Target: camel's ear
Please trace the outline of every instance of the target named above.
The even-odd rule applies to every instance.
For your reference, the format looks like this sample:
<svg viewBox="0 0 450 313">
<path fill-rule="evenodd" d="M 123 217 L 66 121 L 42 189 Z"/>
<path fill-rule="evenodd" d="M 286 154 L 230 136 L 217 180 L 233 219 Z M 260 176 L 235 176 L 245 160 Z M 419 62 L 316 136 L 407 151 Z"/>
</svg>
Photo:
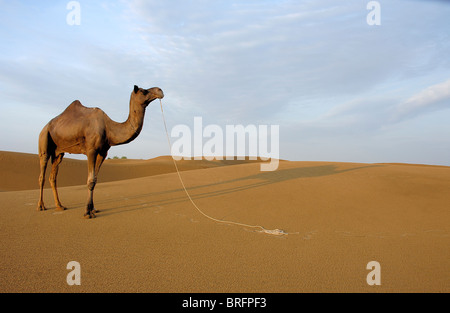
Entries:
<svg viewBox="0 0 450 313">
<path fill-rule="evenodd" d="M 137 93 L 139 89 L 140 88 L 136 85 L 134 85 L 134 93 Z"/>
</svg>

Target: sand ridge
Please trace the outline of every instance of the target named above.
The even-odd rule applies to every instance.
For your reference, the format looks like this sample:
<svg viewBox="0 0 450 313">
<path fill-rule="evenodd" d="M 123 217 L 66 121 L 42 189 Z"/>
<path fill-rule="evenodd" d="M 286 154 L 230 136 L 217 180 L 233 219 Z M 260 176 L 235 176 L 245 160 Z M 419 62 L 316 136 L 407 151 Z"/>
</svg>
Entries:
<svg viewBox="0 0 450 313">
<path fill-rule="evenodd" d="M 2 173 L 2 179 L 0 182 L 0 191 L 10 191 L 36 189 L 38 188 L 39 165 L 39 157 L 35 154 L 23 153 L 4 151 L 0 151 L 0 173 Z M 98 183 L 120 180 L 157 175 L 176 171 L 170 156 L 161 156 L 149 160 L 127 159 L 107 159 L 102 166 L 98 179 Z M 86 184 L 87 178 L 87 161 L 70 158 L 70 154 L 67 154 L 60 166 L 57 181 L 59 187 L 81 185 Z M 228 160 L 227 159 L 210 161 L 204 160 L 181 160 L 177 162 L 180 171 L 196 169 L 202 169 L 244 163 L 261 162 L 261 160 Z M 49 161 L 46 173 L 46 183 L 45 188 L 50 188 L 48 181 L 49 174 L 51 169 L 51 162 Z"/>
</svg>

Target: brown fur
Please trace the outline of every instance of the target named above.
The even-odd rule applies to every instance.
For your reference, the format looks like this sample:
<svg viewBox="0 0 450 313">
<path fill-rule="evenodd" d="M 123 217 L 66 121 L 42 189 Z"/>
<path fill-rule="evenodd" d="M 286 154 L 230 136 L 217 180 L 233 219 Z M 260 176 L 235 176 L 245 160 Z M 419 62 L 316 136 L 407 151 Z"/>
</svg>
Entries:
<svg viewBox="0 0 450 313">
<path fill-rule="evenodd" d="M 93 193 L 100 168 L 107 155 L 108 151 L 111 146 L 129 143 L 138 136 L 142 128 L 146 108 L 151 101 L 163 98 L 164 94 L 160 88 L 156 87 L 148 89 L 143 89 L 135 85 L 130 98 L 130 109 L 128 119 L 122 123 L 113 122 L 100 108 L 88 108 L 84 106 L 77 100 L 73 102 L 59 115 L 51 120 L 42 130 L 39 137 L 40 174 L 39 178 L 40 194 L 37 210 L 45 210 L 43 199 L 43 189 L 45 181 L 45 173 L 48 161 L 51 158 L 52 168 L 49 178 L 53 193 L 57 210 L 65 210 L 60 201 L 57 192 L 56 180 L 59 165 L 64 157 L 64 153 L 85 154 L 88 158 L 88 175 L 87 184 L 89 189 L 85 217 L 90 218 L 95 217 L 95 211 L 93 201 Z"/>
</svg>

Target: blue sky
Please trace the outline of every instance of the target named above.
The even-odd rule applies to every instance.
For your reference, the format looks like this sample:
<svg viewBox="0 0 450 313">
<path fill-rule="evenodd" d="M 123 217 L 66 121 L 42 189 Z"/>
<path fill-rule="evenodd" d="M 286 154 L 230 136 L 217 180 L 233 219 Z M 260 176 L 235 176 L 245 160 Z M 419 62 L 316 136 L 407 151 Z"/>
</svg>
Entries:
<svg viewBox="0 0 450 313">
<path fill-rule="evenodd" d="M 381 26 L 369 26 L 366 21 L 368 0 L 264 1 L 142 1 L 78 1 L 81 8 L 80 25 L 69 26 L 66 21 L 68 1 L 0 1 L 0 131 L 2 135 L 0 150 L 37 153 L 37 138 L 42 127 L 76 98 L 85 105 L 101 107 L 113 120 L 124 121 L 128 114 L 129 96 L 134 84 L 147 88 L 157 86 L 163 89 L 166 96 L 163 100 L 169 128 L 179 124 L 192 125 L 195 116 L 203 117 L 204 127 L 208 124 L 280 125 L 280 158 L 292 160 L 362 162 L 400 162 L 450 165 L 450 1 L 389 0 L 379 1 L 381 8 Z M 130 144 L 111 148 L 109 154 L 144 159 L 169 154 L 158 103 L 154 102 L 148 107 L 142 134 Z"/>
</svg>

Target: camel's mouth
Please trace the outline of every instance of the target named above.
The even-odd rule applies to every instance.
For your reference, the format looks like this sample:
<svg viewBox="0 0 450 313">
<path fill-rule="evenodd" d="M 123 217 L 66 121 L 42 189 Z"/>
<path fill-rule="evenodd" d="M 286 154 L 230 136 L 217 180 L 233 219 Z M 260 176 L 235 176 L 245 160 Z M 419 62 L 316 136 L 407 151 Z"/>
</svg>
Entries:
<svg viewBox="0 0 450 313">
<path fill-rule="evenodd" d="M 152 102 L 157 99 L 161 99 L 165 96 L 164 95 L 162 92 L 159 94 L 151 94 L 151 96 L 148 100 L 147 99 L 144 103 L 145 106 L 149 105 Z"/>
<path fill-rule="evenodd" d="M 156 87 L 145 89 L 139 88 L 139 87 L 135 85 L 134 91 L 134 95 L 135 94 L 139 93 L 144 96 L 144 98 L 140 100 L 144 106 L 150 105 L 148 104 L 156 99 L 160 99 L 164 98 L 164 94 L 160 87 Z"/>
<path fill-rule="evenodd" d="M 158 88 L 160 90 L 158 90 L 154 93 L 155 99 L 160 99 L 164 98 L 164 94 L 162 90 Z"/>
</svg>

